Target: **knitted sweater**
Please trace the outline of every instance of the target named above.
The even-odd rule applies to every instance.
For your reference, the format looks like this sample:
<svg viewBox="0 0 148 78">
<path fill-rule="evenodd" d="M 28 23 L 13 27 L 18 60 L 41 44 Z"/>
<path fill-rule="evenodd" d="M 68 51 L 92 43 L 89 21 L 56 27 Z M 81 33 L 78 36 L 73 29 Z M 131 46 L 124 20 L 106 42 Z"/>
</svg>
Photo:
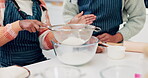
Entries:
<svg viewBox="0 0 148 78">
<path fill-rule="evenodd" d="M 124 25 L 118 32 L 122 34 L 124 39 L 124 40 L 128 40 L 129 39 L 135 35 L 143 28 L 145 21 L 146 17 L 146 13 L 145 9 L 144 0 L 122 0 L 122 17 L 124 22 L 127 22 Z M 64 7 L 63 5 L 64 10 L 63 12 L 63 16 L 65 20 L 65 22 L 69 22 L 73 17 L 79 13 L 79 8 L 77 2 L 77 0 L 65 0 L 64 3 Z"/>
</svg>

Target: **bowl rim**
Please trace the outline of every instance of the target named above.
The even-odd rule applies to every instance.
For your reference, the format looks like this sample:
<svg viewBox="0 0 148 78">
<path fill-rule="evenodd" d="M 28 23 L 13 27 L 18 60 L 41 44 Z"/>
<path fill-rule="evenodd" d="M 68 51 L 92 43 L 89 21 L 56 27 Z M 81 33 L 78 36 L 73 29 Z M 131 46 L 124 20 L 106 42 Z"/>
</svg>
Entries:
<svg viewBox="0 0 148 78">
<path fill-rule="evenodd" d="M 51 27 L 52 31 L 85 31 L 83 30 L 87 31 L 86 30 L 90 31 L 95 30 L 96 26 L 87 24 L 61 24 L 57 25 L 52 25 Z M 73 26 L 77 26 L 81 25 L 86 27 L 90 27 L 85 29 L 84 28 L 76 29 L 55 29 L 53 28 L 57 27 L 70 26 L 68 25 Z M 101 28 L 99 27 L 96 28 L 98 29 L 96 30 L 101 31 Z"/>
<path fill-rule="evenodd" d="M 103 75 L 104 72 L 109 69 L 120 67 L 123 67 L 126 68 L 124 67 L 133 68 L 137 70 L 140 69 L 135 66 L 129 65 L 112 65 L 114 66 L 110 66 L 100 70 L 100 76 L 103 78 L 105 78 Z M 136 74 L 136 73 L 135 72 L 135 74 Z"/>
<path fill-rule="evenodd" d="M 76 45 L 68 45 L 59 43 L 52 41 L 54 47 L 55 45 L 62 46 L 67 46 L 80 47 L 84 47 L 94 45 L 97 43 L 98 46 L 99 39 L 97 37 L 93 36 L 91 36 L 91 37 L 88 41 L 92 38 L 96 39 L 96 42 L 88 44 Z M 55 40 L 56 40 L 56 39 L 55 38 Z"/>
</svg>

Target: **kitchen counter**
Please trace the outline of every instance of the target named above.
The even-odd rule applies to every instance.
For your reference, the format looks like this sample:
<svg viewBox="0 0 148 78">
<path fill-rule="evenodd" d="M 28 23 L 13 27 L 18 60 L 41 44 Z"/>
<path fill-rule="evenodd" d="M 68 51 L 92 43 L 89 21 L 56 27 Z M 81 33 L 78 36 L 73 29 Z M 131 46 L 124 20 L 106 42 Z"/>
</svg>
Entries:
<svg viewBox="0 0 148 78">
<path fill-rule="evenodd" d="M 148 62 L 146 58 L 143 57 L 145 56 L 141 53 L 138 53 L 126 52 L 126 54 L 125 58 L 118 60 L 114 60 L 110 59 L 107 55 L 107 53 L 104 53 L 96 54 L 92 60 L 88 63 L 80 66 L 75 66 L 78 67 L 85 75 L 81 77 L 83 78 L 101 78 L 99 73 L 100 73 L 101 70 L 107 67 L 117 65 L 125 65 L 138 66 L 140 70 L 138 71 L 141 73 L 143 72 L 141 71 L 146 71 L 148 70 L 147 65 L 148 65 L 147 61 Z M 28 68 L 31 72 L 31 74 L 39 73 L 42 70 L 46 69 L 51 66 L 68 66 L 62 63 L 55 57 L 53 57 L 53 59 L 37 63 L 30 65 L 24 67 Z M 50 50 L 51 52 L 54 50 Z"/>
</svg>

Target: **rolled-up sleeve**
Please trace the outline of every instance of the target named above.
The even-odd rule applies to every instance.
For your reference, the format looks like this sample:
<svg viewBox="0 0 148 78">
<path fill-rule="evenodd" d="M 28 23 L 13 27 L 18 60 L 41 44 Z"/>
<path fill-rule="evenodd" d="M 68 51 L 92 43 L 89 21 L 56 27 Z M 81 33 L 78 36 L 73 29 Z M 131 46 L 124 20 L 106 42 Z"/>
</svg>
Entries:
<svg viewBox="0 0 148 78">
<path fill-rule="evenodd" d="M 122 34 L 125 41 L 129 39 L 135 35 L 139 32 L 140 32 L 140 31 L 143 27 L 145 22 L 146 16 L 146 9 L 144 4 L 144 0 L 127 0 L 127 1 L 124 6 L 125 6 L 124 9 L 127 13 L 128 15 L 127 20 L 125 25 L 124 23 L 124 27 L 119 30 L 118 32 Z"/>
<path fill-rule="evenodd" d="M 22 30 L 22 29 L 19 24 L 19 21 L 16 21 L 16 22 L 9 24 L 8 24 L 5 26 L 1 26 L 0 29 L 0 46 L 2 46 L 12 40 L 15 39 L 18 34 L 18 32 Z"/>
</svg>

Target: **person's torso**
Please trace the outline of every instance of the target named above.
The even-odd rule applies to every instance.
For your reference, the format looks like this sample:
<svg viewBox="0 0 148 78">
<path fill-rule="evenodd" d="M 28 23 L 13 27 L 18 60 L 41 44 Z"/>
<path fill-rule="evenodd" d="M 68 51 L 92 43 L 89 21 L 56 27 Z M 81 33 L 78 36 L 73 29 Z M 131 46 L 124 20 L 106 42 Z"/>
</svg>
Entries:
<svg viewBox="0 0 148 78">
<path fill-rule="evenodd" d="M 20 31 L 17 37 L 13 40 L 7 43 L 1 47 L 0 48 L 0 54 L 1 60 L 0 60 L 3 64 L 3 65 L 7 66 L 15 64 L 20 65 L 24 65 L 36 62 L 39 60 L 43 59 L 44 57 L 40 48 L 39 43 L 38 36 L 38 32 L 32 33 L 28 32 L 30 31 L 23 30 L 21 31 Z M 22 20 L 29 19 L 33 20 L 33 19 L 41 21 L 41 17 L 42 13 L 39 5 L 37 1 L 36 3 L 35 0 L 32 4 L 32 8 L 31 6 L 32 11 L 32 15 L 28 15 L 28 14 L 21 10 L 20 12 L 18 9 L 19 8 L 15 6 L 17 5 L 11 0 L 7 0 L 6 4 L 4 5 L 6 6 L 4 15 L 4 19 L 3 23 L 4 25 L 14 22 L 18 20 Z"/>
<path fill-rule="evenodd" d="M 15 0 L 19 6 L 21 8 L 19 9 L 23 11 L 28 15 L 32 15 L 32 6 L 33 4 L 32 0 Z"/>
<path fill-rule="evenodd" d="M 104 33 L 108 33 L 113 35 L 114 34 L 118 31 L 120 23 L 121 25 L 122 23 L 122 0 L 110 0 L 112 1 L 104 0 L 78 0 L 79 11 L 82 12 L 80 11 L 84 11 L 84 15 L 91 14 L 93 14 L 97 16 L 96 20 L 94 21 L 92 25 L 98 26 L 101 27 L 102 31 L 101 29 L 101 32 L 97 33 L 94 33 L 94 35 L 98 35 Z"/>
</svg>

